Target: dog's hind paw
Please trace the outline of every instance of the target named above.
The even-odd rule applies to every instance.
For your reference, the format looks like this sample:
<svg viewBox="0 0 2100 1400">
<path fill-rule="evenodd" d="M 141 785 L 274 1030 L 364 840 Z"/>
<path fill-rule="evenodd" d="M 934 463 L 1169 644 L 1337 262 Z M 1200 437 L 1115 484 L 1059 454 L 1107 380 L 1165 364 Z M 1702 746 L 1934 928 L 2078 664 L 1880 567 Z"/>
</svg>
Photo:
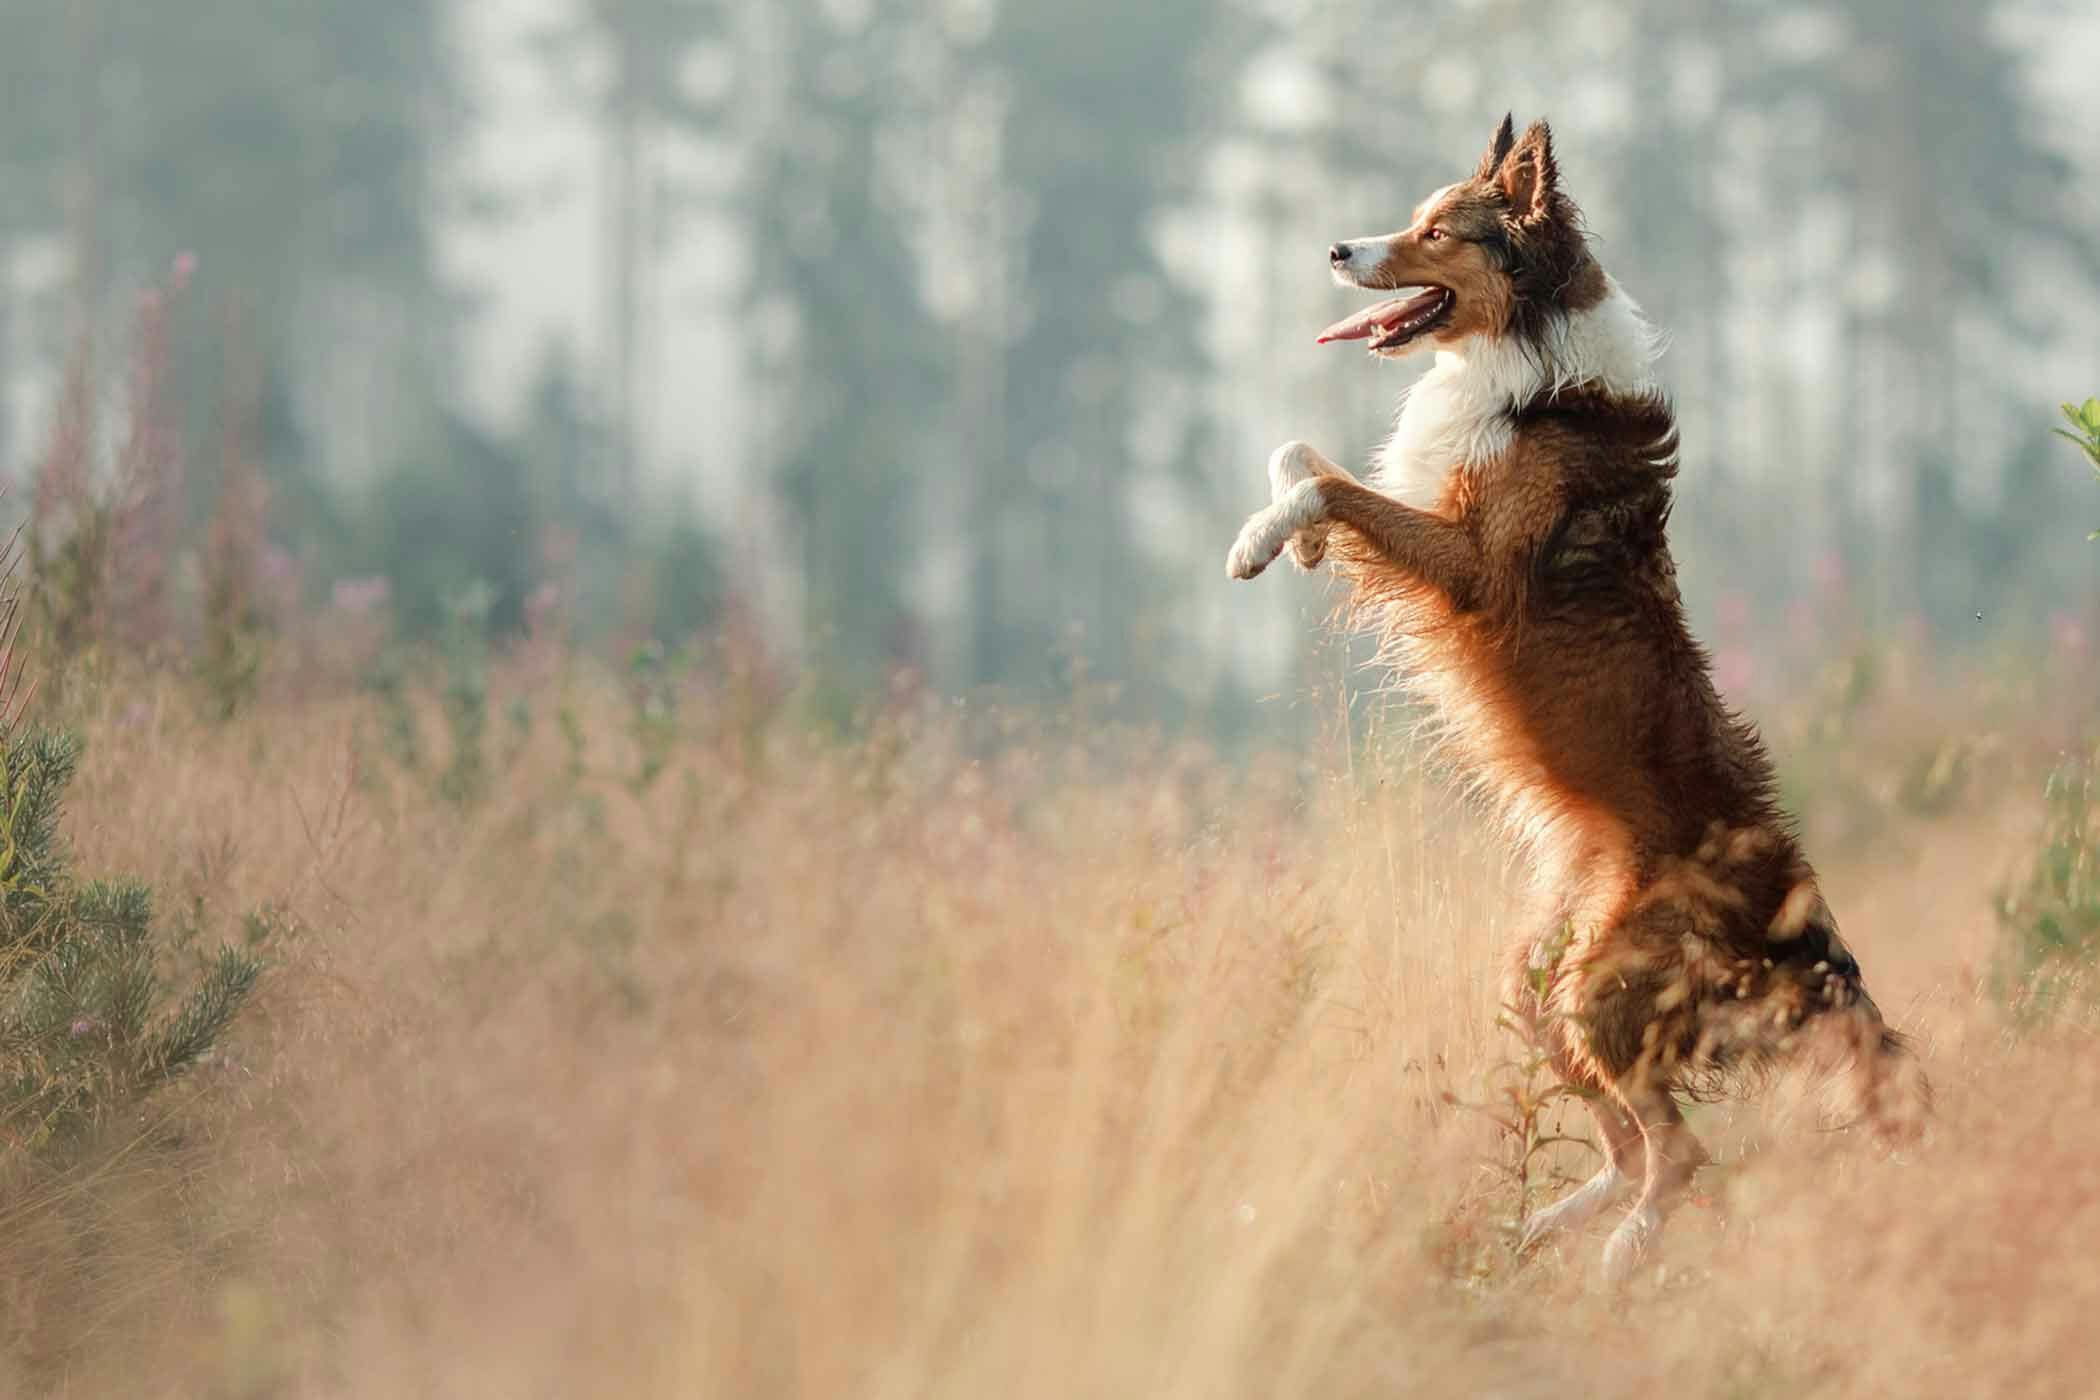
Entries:
<svg viewBox="0 0 2100 1400">
<path fill-rule="evenodd" d="M 1552 1235 L 1563 1231 L 1577 1229 L 1586 1224 L 1611 1203 L 1627 1185 L 1627 1179 L 1608 1163 L 1588 1181 L 1558 1202 L 1534 1212 L 1522 1223 L 1517 1249 L 1518 1254 L 1527 1253 Z"/>
<path fill-rule="evenodd" d="M 1602 1259 L 1601 1274 L 1607 1287 L 1618 1288 L 1628 1283 L 1661 1232 L 1664 1220 L 1662 1212 L 1653 1202 L 1643 1201 L 1634 1207 L 1607 1240 Z"/>
</svg>

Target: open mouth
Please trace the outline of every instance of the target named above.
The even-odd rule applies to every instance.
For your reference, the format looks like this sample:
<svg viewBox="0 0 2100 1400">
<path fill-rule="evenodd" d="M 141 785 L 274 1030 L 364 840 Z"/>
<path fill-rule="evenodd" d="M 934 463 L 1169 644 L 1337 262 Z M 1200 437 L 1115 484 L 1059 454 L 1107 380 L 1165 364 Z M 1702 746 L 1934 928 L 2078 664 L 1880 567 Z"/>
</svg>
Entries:
<svg viewBox="0 0 2100 1400">
<path fill-rule="evenodd" d="M 1455 296 L 1447 287 L 1427 286 L 1404 296 L 1376 303 L 1328 327 L 1317 339 L 1322 344 L 1337 340 L 1369 339 L 1367 349 L 1373 352 L 1384 352 L 1401 347 L 1440 325 L 1449 318 L 1455 306 Z"/>
</svg>

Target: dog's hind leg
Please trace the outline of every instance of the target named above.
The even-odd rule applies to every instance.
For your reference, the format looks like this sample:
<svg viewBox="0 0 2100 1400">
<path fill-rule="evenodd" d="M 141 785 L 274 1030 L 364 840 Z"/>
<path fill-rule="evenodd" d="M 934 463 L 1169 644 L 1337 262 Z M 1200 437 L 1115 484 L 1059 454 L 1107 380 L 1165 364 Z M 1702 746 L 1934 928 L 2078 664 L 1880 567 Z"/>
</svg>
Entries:
<svg viewBox="0 0 2100 1400">
<path fill-rule="evenodd" d="M 1684 1193 L 1694 1172 L 1711 1159 L 1685 1123 L 1681 1110 L 1666 1089 L 1656 1086 L 1628 1096 L 1628 1106 L 1640 1128 L 1644 1149 L 1644 1169 L 1641 1193 L 1627 1215 L 1607 1240 L 1602 1265 L 1605 1282 L 1615 1286 L 1625 1283 L 1662 1230 L 1668 1211 Z"/>
<path fill-rule="evenodd" d="M 1561 1200 L 1532 1214 L 1524 1221 L 1517 1251 L 1524 1254 L 1555 1232 L 1579 1229 L 1619 1198 L 1626 1188 L 1638 1180 L 1643 1168 L 1643 1139 L 1639 1127 L 1618 1105 L 1600 1095 L 1587 1101 L 1604 1143 L 1605 1161 L 1594 1176 Z"/>
</svg>

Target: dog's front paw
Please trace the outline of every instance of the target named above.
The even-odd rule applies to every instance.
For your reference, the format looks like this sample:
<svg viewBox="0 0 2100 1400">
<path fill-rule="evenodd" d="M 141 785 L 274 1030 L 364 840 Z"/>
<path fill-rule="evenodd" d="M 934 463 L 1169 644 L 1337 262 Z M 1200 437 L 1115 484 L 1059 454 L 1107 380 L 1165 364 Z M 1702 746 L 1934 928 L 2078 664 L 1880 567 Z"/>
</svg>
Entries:
<svg viewBox="0 0 2100 1400">
<path fill-rule="evenodd" d="M 1277 532 L 1272 518 L 1276 512 L 1273 507 L 1250 518 L 1243 527 L 1228 556 L 1227 565 L 1228 577 L 1240 580 L 1252 579 L 1264 571 L 1280 552 L 1289 535 Z"/>
<path fill-rule="evenodd" d="M 1290 541 L 1290 552 L 1295 563 L 1302 571 L 1309 572 L 1316 571 L 1324 560 L 1329 539 L 1330 527 L 1323 523 L 1298 532 Z"/>
<path fill-rule="evenodd" d="M 1228 575 L 1236 579 L 1250 579 L 1259 575 L 1298 533 L 1324 521 L 1324 508 L 1317 480 L 1307 479 L 1296 484 L 1280 500 L 1250 518 L 1243 527 L 1228 557 Z"/>
<path fill-rule="evenodd" d="M 1320 476 L 1332 474 L 1337 470 L 1317 451 L 1301 441 L 1292 441 L 1278 448 L 1269 459 L 1268 474 L 1272 490 L 1272 502 L 1281 503 L 1299 486 Z M 1290 541 L 1292 556 L 1301 569 L 1310 572 L 1323 562 L 1330 532 L 1324 522 L 1299 531 Z"/>
<path fill-rule="evenodd" d="M 1272 490 L 1272 502 L 1280 502 L 1299 484 L 1320 475 L 1325 459 L 1314 449 L 1302 441 L 1291 441 L 1277 448 L 1269 460 L 1267 471 Z"/>
</svg>

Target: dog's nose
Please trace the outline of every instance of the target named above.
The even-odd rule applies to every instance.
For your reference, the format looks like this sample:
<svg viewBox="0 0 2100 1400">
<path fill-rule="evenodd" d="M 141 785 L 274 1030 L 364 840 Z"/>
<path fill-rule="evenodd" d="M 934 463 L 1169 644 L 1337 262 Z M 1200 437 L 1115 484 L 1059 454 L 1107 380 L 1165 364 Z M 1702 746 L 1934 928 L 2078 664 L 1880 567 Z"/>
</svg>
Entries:
<svg viewBox="0 0 2100 1400">
<path fill-rule="evenodd" d="M 1342 243 L 1334 243 L 1327 252 L 1331 265 L 1339 266 L 1349 261 L 1351 256 L 1351 251 L 1348 246 Z"/>
</svg>

